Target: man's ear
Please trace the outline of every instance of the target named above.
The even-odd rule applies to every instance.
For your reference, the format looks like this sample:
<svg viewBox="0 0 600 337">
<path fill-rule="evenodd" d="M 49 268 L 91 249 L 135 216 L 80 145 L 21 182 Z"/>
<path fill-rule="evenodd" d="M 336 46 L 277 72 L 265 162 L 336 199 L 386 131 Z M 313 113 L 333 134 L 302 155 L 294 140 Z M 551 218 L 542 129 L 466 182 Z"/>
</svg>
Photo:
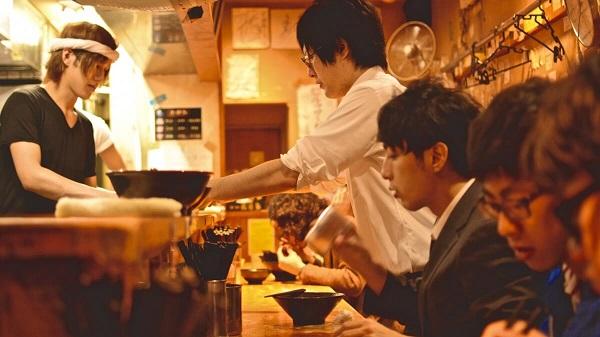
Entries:
<svg viewBox="0 0 600 337">
<path fill-rule="evenodd" d="M 336 54 L 338 54 L 340 58 L 340 59 L 344 59 L 350 56 L 350 51 L 348 45 L 346 41 L 342 39 L 341 39 L 337 41 L 336 46 Z"/>
<path fill-rule="evenodd" d="M 442 142 L 437 142 L 429 149 L 431 153 L 431 167 L 434 173 L 441 172 L 447 164 L 449 159 L 449 150 L 446 144 Z"/>
<path fill-rule="evenodd" d="M 66 66 L 70 66 L 73 65 L 76 59 L 76 57 L 72 50 L 67 48 L 62 50 L 62 61 Z"/>
</svg>

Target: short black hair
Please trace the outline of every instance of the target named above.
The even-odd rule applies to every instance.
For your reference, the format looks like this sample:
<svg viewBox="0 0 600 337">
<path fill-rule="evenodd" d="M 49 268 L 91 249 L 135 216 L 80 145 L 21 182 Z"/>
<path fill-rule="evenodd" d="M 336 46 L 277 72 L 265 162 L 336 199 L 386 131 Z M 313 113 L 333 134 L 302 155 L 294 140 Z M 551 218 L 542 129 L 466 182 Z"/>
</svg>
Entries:
<svg viewBox="0 0 600 337">
<path fill-rule="evenodd" d="M 387 62 L 385 54 L 385 41 L 380 17 L 374 6 L 367 0 L 315 0 L 313 4 L 303 13 L 297 25 L 297 39 L 301 48 L 312 50 L 326 65 L 334 62 L 335 53 L 339 51 L 340 44 L 342 40 L 347 43 L 351 57 L 359 68 L 368 68 L 374 66 L 380 66 L 387 69 Z"/>
<path fill-rule="evenodd" d="M 550 81 L 540 78 L 532 78 L 523 83 L 512 86 L 502 91 L 495 96 L 485 111 L 471 123 L 467 153 L 471 176 L 482 179 L 490 175 L 505 174 L 514 179 L 518 179 L 522 176 L 519 163 L 519 154 L 527 136 L 535 124 L 544 93 L 550 86 Z"/>
<path fill-rule="evenodd" d="M 412 152 L 420 158 L 424 151 L 438 142 L 445 143 L 449 150 L 449 160 L 452 167 L 457 173 L 464 177 L 468 177 L 468 169 L 466 157 L 468 130 L 470 123 L 480 112 L 480 106 L 467 94 L 459 90 L 444 87 L 439 81 L 429 78 L 411 82 L 405 92 L 394 98 L 381 108 L 378 119 L 378 139 L 383 142 L 385 147 L 398 147 L 406 152 Z"/>
</svg>

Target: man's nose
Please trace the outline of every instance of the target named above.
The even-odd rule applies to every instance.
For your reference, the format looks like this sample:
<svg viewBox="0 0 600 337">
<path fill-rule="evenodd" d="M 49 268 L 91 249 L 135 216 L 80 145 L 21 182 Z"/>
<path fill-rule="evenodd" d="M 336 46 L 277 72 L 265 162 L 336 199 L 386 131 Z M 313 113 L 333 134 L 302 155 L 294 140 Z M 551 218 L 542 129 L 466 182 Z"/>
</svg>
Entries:
<svg viewBox="0 0 600 337">
<path fill-rule="evenodd" d="M 312 67 L 308 67 L 307 69 L 308 75 L 309 77 L 313 78 L 317 77 L 316 73 Z"/>
<path fill-rule="evenodd" d="M 497 229 L 498 233 L 502 236 L 507 238 L 509 237 L 513 237 L 519 234 L 520 230 L 520 226 L 509 219 L 504 213 L 505 212 L 500 212 L 498 216 Z"/>
<path fill-rule="evenodd" d="M 94 80 L 99 81 L 99 82 L 104 80 L 105 74 L 103 70 L 96 70 L 94 73 L 94 77 L 93 75 Z"/>
<path fill-rule="evenodd" d="M 389 168 L 389 159 L 386 157 L 384 160 L 381 170 L 381 172 L 380 172 L 383 178 L 387 180 L 391 180 L 391 171 Z"/>
</svg>

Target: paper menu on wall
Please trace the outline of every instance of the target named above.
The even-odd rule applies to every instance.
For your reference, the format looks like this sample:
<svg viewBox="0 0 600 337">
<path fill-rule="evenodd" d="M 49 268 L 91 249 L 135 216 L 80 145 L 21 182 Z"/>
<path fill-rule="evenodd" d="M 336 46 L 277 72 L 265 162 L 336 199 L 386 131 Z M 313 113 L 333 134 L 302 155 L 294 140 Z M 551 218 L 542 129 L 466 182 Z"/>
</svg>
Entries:
<svg viewBox="0 0 600 337">
<path fill-rule="evenodd" d="M 260 254 L 264 251 L 275 251 L 275 231 L 270 219 L 266 218 L 248 218 L 248 251 L 249 255 Z"/>
<path fill-rule="evenodd" d="M 296 38 L 296 26 L 298 21 L 304 10 L 300 9 L 271 9 L 271 48 L 276 49 L 300 49 Z"/>
<path fill-rule="evenodd" d="M 269 8 L 232 8 L 232 44 L 234 49 L 261 49 L 269 47 Z"/>
<path fill-rule="evenodd" d="M 259 57 L 255 54 L 233 54 L 227 58 L 227 67 L 226 88 L 225 97 L 231 99 L 244 99 L 257 98 L 259 95 Z"/>
<path fill-rule="evenodd" d="M 326 97 L 323 90 L 316 84 L 312 84 L 310 85 L 300 85 L 297 90 L 298 128 L 299 126 L 298 134 L 299 138 L 305 136 L 311 133 L 314 128 L 318 126 L 320 122 L 324 120 L 328 114 L 336 109 L 338 103 L 337 100 L 331 99 Z"/>
</svg>

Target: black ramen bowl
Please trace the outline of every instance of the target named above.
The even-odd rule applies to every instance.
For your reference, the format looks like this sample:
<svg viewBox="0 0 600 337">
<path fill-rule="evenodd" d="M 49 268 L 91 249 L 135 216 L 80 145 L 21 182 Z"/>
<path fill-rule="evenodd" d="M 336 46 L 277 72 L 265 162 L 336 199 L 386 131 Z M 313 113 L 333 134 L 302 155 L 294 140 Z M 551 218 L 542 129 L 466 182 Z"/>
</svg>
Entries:
<svg viewBox="0 0 600 337">
<path fill-rule="evenodd" d="M 204 191 L 212 173 L 199 171 L 173 171 L 151 170 L 142 170 L 140 171 L 118 171 L 106 173 L 110 180 L 118 196 L 128 198 L 146 198 L 155 197 L 175 199 L 183 204 L 183 209 L 184 215 L 200 204 L 206 195 Z"/>
<path fill-rule="evenodd" d="M 263 251 L 263 253 L 260 257 L 263 263 L 267 269 L 269 269 L 274 276 L 276 281 L 283 282 L 296 281 L 296 276 L 283 270 L 279 268 L 277 254 L 273 252 L 267 251 Z"/>
<path fill-rule="evenodd" d="M 294 326 L 317 325 L 324 324 L 325 319 L 331 312 L 344 295 L 340 293 L 318 292 L 305 292 L 300 294 L 288 294 L 274 295 L 273 297 L 276 301 L 292 319 Z"/>
<path fill-rule="evenodd" d="M 263 281 L 267 278 L 270 273 L 271 272 L 267 269 L 263 268 L 255 268 L 251 269 L 241 269 L 241 274 L 244 279 L 249 283 L 247 284 L 262 284 Z"/>
</svg>

